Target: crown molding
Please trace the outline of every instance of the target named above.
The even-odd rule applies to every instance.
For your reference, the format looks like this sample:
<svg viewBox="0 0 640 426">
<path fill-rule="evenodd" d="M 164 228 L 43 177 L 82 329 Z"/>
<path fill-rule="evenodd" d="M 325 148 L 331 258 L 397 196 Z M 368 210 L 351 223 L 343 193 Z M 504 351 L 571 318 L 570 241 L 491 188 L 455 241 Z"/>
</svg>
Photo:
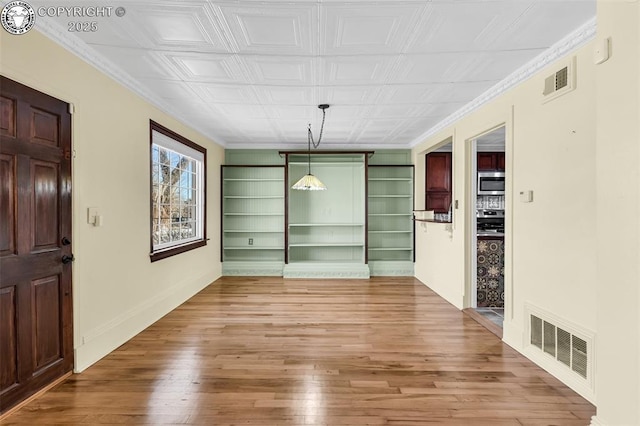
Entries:
<svg viewBox="0 0 640 426">
<path fill-rule="evenodd" d="M 458 110 L 409 143 L 408 147 L 414 147 L 478 109 L 490 101 L 531 77 L 548 65 L 579 48 L 595 37 L 596 33 L 596 18 L 594 17 L 543 52 L 525 64 Z"/>
<path fill-rule="evenodd" d="M 203 129 L 198 126 L 191 123 L 181 115 L 181 112 L 162 99 L 156 96 L 150 91 L 141 86 L 139 82 L 112 62 L 100 54 L 88 44 L 70 33 L 60 26 L 48 19 L 39 19 L 35 29 L 42 34 L 117 82 L 129 90 L 160 110 L 188 127 L 197 131 L 208 138 L 215 137 L 214 142 L 224 147 L 225 145 L 222 139 L 213 134 L 210 130 Z"/>
</svg>

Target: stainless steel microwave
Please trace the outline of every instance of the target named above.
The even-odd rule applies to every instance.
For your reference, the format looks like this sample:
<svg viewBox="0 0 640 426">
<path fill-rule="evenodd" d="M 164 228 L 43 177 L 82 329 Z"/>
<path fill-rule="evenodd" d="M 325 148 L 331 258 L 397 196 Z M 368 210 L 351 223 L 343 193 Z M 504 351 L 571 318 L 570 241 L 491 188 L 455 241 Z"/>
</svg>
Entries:
<svg viewBox="0 0 640 426">
<path fill-rule="evenodd" d="M 505 172 L 478 172 L 477 189 L 477 195 L 504 195 L 505 191 Z"/>
</svg>

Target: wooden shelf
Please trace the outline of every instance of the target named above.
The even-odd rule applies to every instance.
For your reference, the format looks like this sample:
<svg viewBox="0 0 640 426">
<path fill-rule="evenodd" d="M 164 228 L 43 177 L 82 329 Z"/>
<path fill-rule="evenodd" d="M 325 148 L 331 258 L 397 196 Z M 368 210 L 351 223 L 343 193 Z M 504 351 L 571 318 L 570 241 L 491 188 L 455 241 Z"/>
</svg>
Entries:
<svg viewBox="0 0 640 426">
<path fill-rule="evenodd" d="M 261 178 L 224 178 L 223 181 L 236 182 L 283 182 L 283 179 Z"/>
<path fill-rule="evenodd" d="M 364 166 L 363 161 L 343 162 L 313 162 L 312 160 L 311 165 L 312 167 L 317 166 Z M 289 162 L 289 165 L 294 166 L 302 166 L 307 167 L 309 163 L 305 162 Z"/>
<path fill-rule="evenodd" d="M 328 243 L 290 243 L 289 245 L 290 249 L 292 247 L 363 247 L 364 243 L 360 242 L 360 243 L 336 242 L 332 242 Z"/>
<path fill-rule="evenodd" d="M 364 223 L 296 223 L 290 223 L 288 227 L 355 227 L 364 226 Z"/>
<path fill-rule="evenodd" d="M 266 230 L 262 229 L 264 230 L 223 230 L 224 233 L 282 233 L 282 230 Z"/>
<path fill-rule="evenodd" d="M 372 233 L 377 234 L 383 234 L 388 233 L 393 234 L 408 233 L 410 234 L 414 232 L 411 230 L 370 230 L 368 231 L 371 235 Z"/>
<path fill-rule="evenodd" d="M 284 213 L 256 213 L 242 212 L 238 212 L 236 213 L 224 213 L 225 216 L 284 216 Z"/>
<path fill-rule="evenodd" d="M 224 250 L 284 250 L 284 247 L 271 247 L 257 246 L 253 245 L 255 246 L 242 246 L 224 247 Z"/>
<path fill-rule="evenodd" d="M 224 196 L 225 199 L 284 199 L 284 195 L 279 195 L 269 196 L 261 195 L 259 196 Z"/>
</svg>

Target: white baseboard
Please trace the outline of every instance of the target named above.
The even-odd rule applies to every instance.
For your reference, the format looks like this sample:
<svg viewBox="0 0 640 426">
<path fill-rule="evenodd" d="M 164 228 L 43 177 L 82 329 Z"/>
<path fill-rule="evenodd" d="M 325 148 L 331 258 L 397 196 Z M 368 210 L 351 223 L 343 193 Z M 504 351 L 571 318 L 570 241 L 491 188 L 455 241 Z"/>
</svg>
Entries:
<svg viewBox="0 0 640 426">
<path fill-rule="evenodd" d="M 152 297 L 135 307 L 122 313 L 106 323 L 84 334 L 74 349 L 75 358 L 74 367 L 74 372 L 78 373 L 83 371 L 90 366 L 145 329 L 220 277 L 219 274 L 209 273 L 195 279 L 180 283 Z"/>
<path fill-rule="evenodd" d="M 505 319 L 503 326 L 503 341 L 510 346 L 520 352 L 524 345 L 524 331 L 519 327 L 515 325 L 515 322 Z"/>
</svg>

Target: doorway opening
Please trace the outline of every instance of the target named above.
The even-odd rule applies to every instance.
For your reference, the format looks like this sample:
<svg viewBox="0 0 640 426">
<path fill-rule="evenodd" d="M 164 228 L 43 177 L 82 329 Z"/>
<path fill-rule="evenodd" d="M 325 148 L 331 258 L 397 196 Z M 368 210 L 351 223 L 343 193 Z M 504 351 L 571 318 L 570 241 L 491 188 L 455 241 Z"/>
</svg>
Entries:
<svg viewBox="0 0 640 426">
<path fill-rule="evenodd" d="M 504 263 L 505 255 L 505 219 L 506 215 L 505 188 L 506 157 L 505 152 L 505 126 L 502 125 L 469 141 L 470 164 L 468 181 L 469 193 L 468 213 L 470 233 L 468 252 L 469 258 L 468 300 L 469 314 L 490 330 L 501 337 L 504 319 L 505 305 Z"/>
</svg>

